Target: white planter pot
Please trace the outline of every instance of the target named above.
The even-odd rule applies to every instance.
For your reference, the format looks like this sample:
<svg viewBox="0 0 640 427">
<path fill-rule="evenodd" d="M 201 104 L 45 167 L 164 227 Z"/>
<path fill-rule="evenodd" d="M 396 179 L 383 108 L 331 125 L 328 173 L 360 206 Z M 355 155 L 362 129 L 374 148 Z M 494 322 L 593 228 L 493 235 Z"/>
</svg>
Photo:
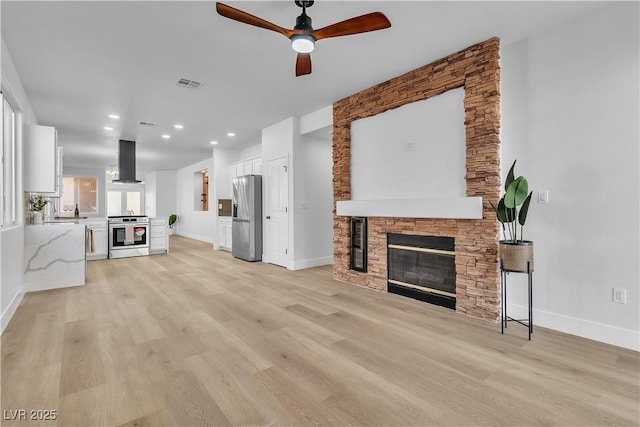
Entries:
<svg viewBox="0 0 640 427">
<path fill-rule="evenodd" d="M 43 213 L 40 211 L 34 211 L 36 212 L 32 212 L 32 220 L 33 224 L 42 224 L 43 222 Z"/>
</svg>

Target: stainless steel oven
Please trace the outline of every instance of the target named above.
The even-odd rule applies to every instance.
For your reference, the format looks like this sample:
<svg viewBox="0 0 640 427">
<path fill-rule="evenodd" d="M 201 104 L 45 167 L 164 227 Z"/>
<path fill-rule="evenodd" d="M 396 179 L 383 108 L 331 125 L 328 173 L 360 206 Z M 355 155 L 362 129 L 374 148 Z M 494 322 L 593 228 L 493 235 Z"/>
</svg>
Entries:
<svg viewBox="0 0 640 427">
<path fill-rule="evenodd" d="M 112 216 L 108 218 L 109 224 L 109 258 L 118 258 L 149 255 L 149 218 L 146 216 Z"/>
</svg>

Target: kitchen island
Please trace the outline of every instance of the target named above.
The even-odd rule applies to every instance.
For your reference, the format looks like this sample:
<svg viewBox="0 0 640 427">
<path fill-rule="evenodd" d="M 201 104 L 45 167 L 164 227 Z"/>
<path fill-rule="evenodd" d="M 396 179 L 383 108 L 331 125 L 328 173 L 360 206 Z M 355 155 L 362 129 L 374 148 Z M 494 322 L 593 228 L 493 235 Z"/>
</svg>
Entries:
<svg viewBox="0 0 640 427">
<path fill-rule="evenodd" d="M 64 223 L 51 223 L 40 225 L 30 225 L 25 227 L 25 255 L 24 278 L 26 292 L 85 285 L 86 259 L 86 228 L 84 224 Z"/>
</svg>

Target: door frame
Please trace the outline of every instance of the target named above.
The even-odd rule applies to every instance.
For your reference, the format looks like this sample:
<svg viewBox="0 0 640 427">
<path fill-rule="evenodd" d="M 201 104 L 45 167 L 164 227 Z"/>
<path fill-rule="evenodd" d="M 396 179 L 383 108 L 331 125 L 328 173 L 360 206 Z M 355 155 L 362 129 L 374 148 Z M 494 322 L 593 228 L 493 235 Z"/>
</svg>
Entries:
<svg viewBox="0 0 640 427">
<path fill-rule="evenodd" d="M 291 197 L 291 170 L 289 153 L 285 152 L 269 158 L 263 158 L 263 219 L 263 262 L 281 266 L 291 270 L 293 255 L 291 228 L 292 218 Z M 287 210 L 286 214 L 287 222 L 287 251 L 284 264 L 273 262 L 269 257 L 269 251 L 271 243 L 267 235 L 268 229 L 267 221 L 269 196 L 268 192 L 269 186 L 269 173 L 268 168 L 269 162 L 284 159 L 287 170 L 287 177 L 286 181 L 287 191 Z"/>
</svg>

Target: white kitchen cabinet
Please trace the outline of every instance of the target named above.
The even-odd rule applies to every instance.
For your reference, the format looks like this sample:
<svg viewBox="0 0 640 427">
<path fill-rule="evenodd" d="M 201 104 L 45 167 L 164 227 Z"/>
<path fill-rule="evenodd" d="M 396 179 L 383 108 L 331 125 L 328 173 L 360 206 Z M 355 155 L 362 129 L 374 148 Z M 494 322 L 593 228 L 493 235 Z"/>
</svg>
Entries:
<svg viewBox="0 0 640 427">
<path fill-rule="evenodd" d="M 55 128 L 47 126 L 33 125 L 25 125 L 23 131 L 24 182 L 23 185 L 24 191 L 38 193 L 44 193 L 51 196 L 60 196 L 62 177 L 62 148 L 58 148 L 57 143 L 57 133 Z"/>
<path fill-rule="evenodd" d="M 233 178 L 241 176 L 254 174 L 255 175 L 262 175 L 262 158 L 259 157 L 232 164 L 229 167 L 229 182 L 230 194 L 233 195 L 233 186 L 232 182 Z"/>
<path fill-rule="evenodd" d="M 242 163 L 242 169 L 243 171 L 242 175 L 248 175 L 253 174 L 252 161 L 246 161 Z"/>
<path fill-rule="evenodd" d="M 233 178 L 237 177 L 237 169 L 235 164 L 229 166 L 229 194 L 232 195 L 233 193 Z"/>
<path fill-rule="evenodd" d="M 168 228 L 168 218 L 150 218 L 150 235 L 149 240 L 150 248 L 150 254 L 168 253 L 169 249 Z"/>
<path fill-rule="evenodd" d="M 218 248 L 221 249 L 231 251 L 232 247 L 232 217 L 223 217 L 218 219 Z"/>
<path fill-rule="evenodd" d="M 232 248 L 232 218 L 225 218 L 225 227 L 226 231 L 225 236 L 225 245 L 230 251 Z"/>
<path fill-rule="evenodd" d="M 252 161 L 252 173 L 255 175 L 262 175 L 262 160 L 261 158 L 257 158 L 253 160 Z"/>
<path fill-rule="evenodd" d="M 91 231 L 90 235 L 87 233 L 87 245 L 86 256 L 87 260 L 91 260 L 108 259 L 108 244 L 109 240 L 108 231 L 108 223 L 106 219 L 100 220 L 87 220 L 80 222 L 85 224 L 87 228 L 87 232 Z"/>
</svg>

